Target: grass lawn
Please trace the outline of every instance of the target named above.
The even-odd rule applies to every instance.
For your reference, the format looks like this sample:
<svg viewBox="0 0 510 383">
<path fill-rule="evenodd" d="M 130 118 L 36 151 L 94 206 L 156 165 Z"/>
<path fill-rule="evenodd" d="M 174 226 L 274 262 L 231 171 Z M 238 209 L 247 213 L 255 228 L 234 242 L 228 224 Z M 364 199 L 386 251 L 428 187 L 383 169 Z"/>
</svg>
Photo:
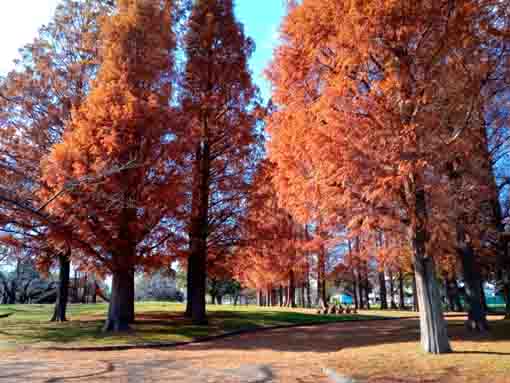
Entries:
<svg viewBox="0 0 510 383">
<path fill-rule="evenodd" d="M 304 324 L 322 322 L 326 323 L 350 320 L 361 320 L 375 318 L 382 313 L 377 312 L 353 315 L 317 315 L 312 309 L 292 309 L 275 307 L 267 308 L 248 306 L 213 305 L 208 306 L 209 322 L 207 326 L 193 326 L 189 320 L 183 317 L 184 305 L 175 303 L 153 302 L 136 303 L 136 323 L 132 325 L 132 331 L 122 335 L 112 335 L 101 333 L 107 308 L 107 304 L 90 304 L 68 305 L 68 323 L 52 323 L 48 321 L 53 309 L 53 305 L 0 305 L 0 315 L 13 312 L 11 316 L 0 320 L 0 349 L 20 345 L 37 347 L 60 346 L 95 346 L 188 341 L 196 338 L 243 329 L 248 329 L 280 325 Z"/>
</svg>

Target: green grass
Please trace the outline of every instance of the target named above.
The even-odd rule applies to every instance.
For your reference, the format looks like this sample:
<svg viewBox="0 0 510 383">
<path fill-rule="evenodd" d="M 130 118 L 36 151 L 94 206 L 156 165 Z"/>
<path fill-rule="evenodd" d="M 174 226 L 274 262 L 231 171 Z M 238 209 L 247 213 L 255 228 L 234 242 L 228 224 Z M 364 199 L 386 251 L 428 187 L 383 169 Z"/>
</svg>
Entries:
<svg viewBox="0 0 510 383">
<path fill-rule="evenodd" d="M 11 317 L 0 319 L 0 348 L 16 347 L 20 345 L 35 347 L 62 346 L 74 347 L 81 346 L 98 346 L 187 341 L 206 336 L 217 335 L 233 331 L 283 325 L 290 325 L 320 323 L 329 323 L 350 320 L 359 320 L 372 319 L 381 316 L 382 312 L 351 315 L 316 315 L 314 310 L 248 306 L 213 305 L 208 307 L 209 324 L 205 326 L 196 326 L 183 316 L 184 307 L 182 304 L 158 302 L 136 303 L 136 323 L 132 325 L 132 331 L 119 335 L 106 334 L 101 331 L 104 322 L 107 304 L 94 304 L 68 305 L 68 323 L 54 323 L 48 322 L 53 309 L 53 305 L 0 305 L 0 315 L 13 312 Z"/>
</svg>

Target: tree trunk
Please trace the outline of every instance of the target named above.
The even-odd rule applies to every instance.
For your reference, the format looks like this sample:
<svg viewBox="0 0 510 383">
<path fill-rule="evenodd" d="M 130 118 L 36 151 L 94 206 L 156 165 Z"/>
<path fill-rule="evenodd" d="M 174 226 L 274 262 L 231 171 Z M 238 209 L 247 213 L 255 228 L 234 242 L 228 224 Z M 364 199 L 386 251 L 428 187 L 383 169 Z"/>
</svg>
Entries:
<svg viewBox="0 0 510 383">
<path fill-rule="evenodd" d="M 202 325 L 207 323 L 206 310 L 206 255 L 202 244 L 199 242 L 194 244 L 190 261 L 192 262 L 192 280 L 191 303 L 191 315 L 192 323 L 196 325 Z"/>
<path fill-rule="evenodd" d="M 207 240 L 209 233 L 209 204 L 210 182 L 210 153 L 208 120 L 206 115 L 201 123 L 202 132 L 202 136 L 200 141 L 196 148 L 196 156 L 194 166 L 194 176 L 192 202 L 191 243 L 190 242 L 191 253 L 189 259 L 191 266 L 190 280 L 191 284 L 191 316 L 193 324 L 200 325 L 207 323 L 206 308 L 206 290 L 207 268 Z"/>
<path fill-rule="evenodd" d="M 289 285 L 288 292 L 289 296 L 288 298 L 289 306 L 293 308 L 297 307 L 296 306 L 295 295 L 295 284 L 294 271 L 290 269 L 289 276 Z"/>
<path fill-rule="evenodd" d="M 384 270 L 383 270 L 379 272 L 379 281 L 380 295 L 381 309 L 383 309 L 383 310 L 388 308 L 387 299 L 386 283 Z"/>
<path fill-rule="evenodd" d="M 389 276 L 390 294 L 390 305 L 391 309 L 397 309 L 397 306 L 395 302 L 395 296 L 394 281 L 393 272 L 390 268 L 389 272 Z"/>
<path fill-rule="evenodd" d="M 217 297 L 217 301 L 218 305 L 222 305 L 222 300 L 223 296 L 222 295 L 218 295 Z"/>
<path fill-rule="evenodd" d="M 283 305 L 283 286 L 280 285 L 279 290 L 279 306 L 282 307 Z"/>
<path fill-rule="evenodd" d="M 129 273 L 129 284 L 128 288 L 129 294 L 129 323 L 131 324 L 135 323 L 135 277 L 134 266 L 130 268 Z"/>
<path fill-rule="evenodd" d="M 358 267 L 358 271 L 356 274 L 356 278 L 358 289 L 358 293 L 359 307 L 360 309 L 364 309 L 365 307 L 364 301 L 363 286 L 362 280 L 360 276 L 360 272 Z"/>
<path fill-rule="evenodd" d="M 489 311 L 489 310 L 486 299 L 485 291 L 484 286 L 484 282 L 482 278 L 480 281 L 481 300 L 482 308 L 485 313 L 488 313 Z"/>
<path fill-rule="evenodd" d="M 414 266 L 413 268 L 412 277 L 412 281 L 413 299 L 413 311 L 419 311 L 419 307 L 417 291 L 416 278 L 414 270 Z"/>
<path fill-rule="evenodd" d="M 358 301 L 358 287 L 356 275 L 354 271 L 355 270 L 352 270 L 353 286 L 353 296 L 355 309 L 357 310 L 361 308 Z"/>
<path fill-rule="evenodd" d="M 214 305 L 216 304 L 216 296 L 215 294 L 211 294 L 211 304 Z"/>
<path fill-rule="evenodd" d="M 260 308 L 262 306 L 263 300 L 262 296 L 262 292 L 259 288 L 259 290 L 257 290 L 257 304 Z"/>
<path fill-rule="evenodd" d="M 112 285 L 112 291 L 109 304 L 108 317 L 104 327 L 104 331 L 119 332 L 129 330 L 129 325 L 132 314 L 130 302 L 131 300 L 130 285 L 132 282 L 132 278 L 130 272 L 124 268 L 119 268 L 113 272 Z"/>
<path fill-rule="evenodd" d="M 365 261 L 365 265 L 364 269 L 365 273 L 364 278 L 364 288 L 366 309 L 370 310 L 370 297 L 369 299 L 370 290 L 369 277 L 368 266 L 366 262 Z"/>
<path fill-rule="evenodd" d="M 58 258 L 59 262 L 59 280 L 57 294 L 57 299 L 55 305 L 53 317 L 51 319 L 52 322 L 66 322 L 66 311 L 68 299 L 69 290 L 70 274 L 70 253 L 69 251 L 65 254 L 60 254 Z"/>
<path fill-rule="evenodd" d="M 461 240 L 459 242 L 463 245 L 458 247 L 458 252 L 462 263 L 464 278 L 466 295 L 469 307 L 468 310 L 468 318 L 466 325 L 469 329 L 481 332 L 485 332 L 489 329 L 485 311 L 484 310 L 482 304 L 481 277 L 475 258 L 473 247 Z"/>
<path fill-rule="evenodd" d="M 187 271 L 186 280 L 187 278 L 186 291 L 186 302 L 185 317 L 190 318 L 191 318 L 191 314 L 192 310 L 191 311 L 192 303 L 192 290 L 193 292 L 192 283 L 193 283 L 192 276 L 192 266 L 190 260 L 188 259 Z M 191 245 L 190 243 L 190 247 L 191 249 Z"/>
<path fill-rule="evenodd" d="M 404 279 L 402 271 L 400 269 L 399 274 L 399 309 L 403 310 L 405 309 L 404 292 Z"/>
<path fill-rule="evenodd" d="M 435 267 L 433 258 L 426 253 L 426 241 L 427 236 L 426 227 L 427 218 L 425 190 L 417 187 L 414 193 L 415 197 L 415 211 L 416 219 L 414 224 L 410 225 L 409 230 L 409 236 L 413 251 L 413 257 L 420 313 L 420 327 L 421 343 L 425 352 L 436 354 L 446 353 L 451 351 L 447 331 L 446 323 L 444 319 L 442 309 L 438 283 L 435 274 Z"/>
<path fill-rule="evenodd" d="M 325 284 L 325 252 L 324 245 L 321 245 L 318 262 L 318 277 L 317 281 L 318 287 L 318 296 L 317 298 L 319 307 L 326 307 L 327 304 Z"/>
</svg>

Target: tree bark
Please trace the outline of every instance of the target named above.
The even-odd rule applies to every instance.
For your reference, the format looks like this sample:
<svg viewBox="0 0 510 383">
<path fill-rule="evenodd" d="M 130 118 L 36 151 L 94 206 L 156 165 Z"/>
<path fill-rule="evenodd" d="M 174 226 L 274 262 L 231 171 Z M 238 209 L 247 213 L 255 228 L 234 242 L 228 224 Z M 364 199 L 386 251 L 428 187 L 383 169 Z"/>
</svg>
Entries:
<svg viewBox="0 0 510 383">
<path fill-rule="evenodd" d="M 327 303 L 326 291 L 325 286 L 325 272 L 326 268 L 325 261 L 325 250 L 324 245 L 321 244 L 320 249 L 318 261 L 318 277 L 317 281 L 318 287 L 318 296 L 317 298 L 319 307 L 326 307 Z"/>
<path fill-rule="evenodd" d="M 443 316 L 439 288 L 435 273 L 434 259 L 426 254 L 426 242 L 427 238 L 426 225 L 427 216 L 426 211 L 426 202 L 424 189 L 417 187 L 415 191 L 415 208 L 416 222 L 409 227 L 409 237 L 412 246 L 418 299 L 420 311 L 420 327 L 421 343 L 425 352 L 436 354 L 446 353 L 451 351 L 447 331 L 446 323 Z"/>
<path fill-rule="evenodd" d="M 66 254 L 61 254 L 58 256 L 59 264 L 59 280 L 57 292 L 57 299 L 55 305 L 53 316 L 51 319 L 52 322 L 66 322 L 66 313 L 68 298 L 69 291 L 70 273 L 70 253 L 68 250 Z"/>
<path fill-rule="evenodd" d="M 393 272 L 390 268 L 389 272 L 389 276 L 390 296 L 390 305 L 391 309 L 397 309 L 397 306 L 395 302 L 395 298 L 394 279 Z"/>
<path fill-rule="evenodd" d="M 378 273 L 379 278 L 380 300 L 381 304 L 381 309 L 383 309 L 383 310 L 388 308 L 387 300 L 387 296 L 385 276 L 384 270 Z"/>
<path fill-rule="evenodd" d="M 360 276 L 360 272 L 358 267 L 358 270 L 356 274 L 356 280 L 358 288 L 358 293 L 359 307 L 360 309 L 364 309 L 365 307 L 363 289 L 363 285 L 362 280 Z"/>
<path fill-rule="evenodd" d="M 206 254 L 203 248 L 203 241 L 195 241 L 190 258 L 192 265 L 192 275 L 191 304 L 191 315 L 192 323 L 198 325 L 202 325 L 207 323 L 206 310 Z"/>
<path fill-rule="evenodd" d="M 279 287 L 279 306 L 282 307 L 283 305 L 283 287 L 281 284 Z"/>
<path fill-rule="evenodd" d="M 297 307 L 296 306 L 295 297 L 295 284 L 294 271 L 290 269 L 289 276 L 288 298 L 289 306 L 293 308 Z"/>
<path fill-rule="evenodd" d="M 366 309 L 370 310 L 370 300 L 369 296 L 370 290 L 369 276 L 368 267 L 367 263 L 365 261 L 365 265 L 364 269 L 365 273 L 364 278 L 364 288 Z"/>
<path fill-rule="evenodd" d="M 353 297 L 355 309 L 360 309 L 360 306 L 358 300 L 358 285 L 356 275 L 353 269 L 352 273 L 353 283 Z"/>
<path fill-rule="evenodd" d="M 108 317 L 104 327 L 104 331 L 119 332 L 129 330 L 129 326 L 132 315 L 130 301 L 131 301 L 130 286 L 132 279 L 129 270 L 122 268 L 118 268 L 113 271 L 112 286 L 112 291 L 109 304 Z"/>
<path fill-rule="evenodd" d="M 415 275 L 414 268 L 413 266 L 412 281 L 413 299 L 413 311 L 419 311 L 419 306 L 417 292 L 416 277 Z"/>
<path fill-rule="evenodd" d="M 129 302 L 128 300 L 129 308 L 129 323 L 131 324 L 135 323 L 135 270 L 133 265 L 129 270 Z"/>
<path fill-rule="evenodd" d="M 187 271 L 186 280 L 187 278 L 186 291 L 186 302 L 185 317 L 190 318 L 191 318 L 191 314 L 192 310 L 191 311 L 192 303 L 192 292 L 193 290 L 192 285 L 193 281 L 192 276 L 192 265 L 189 259 L 188 260 Z M 191 247 L 191 242 L 190 244 L 190 249 Z"/>
<path fill-rule="evenodd" d="M 465 289 L 469 307 L 468 312 L 468 318 L 466 325 L 469 329 L 480 332 L 486 332 L 489 328 L 485 312 L 482 305 L 481 274 L 476 263 L 473 247 L 461 240 L 459 242 L 463 245 L 458 248 L 459 257 L 460 256 L 463 269 Z"/>
<path fill-rule="evenodd" d="M 404 291 L 404 279 L 402 271 L 400 269 L 399 274 L 399 309 L 403 310 L 404 308 L 405 310 Z"/>
</svg>

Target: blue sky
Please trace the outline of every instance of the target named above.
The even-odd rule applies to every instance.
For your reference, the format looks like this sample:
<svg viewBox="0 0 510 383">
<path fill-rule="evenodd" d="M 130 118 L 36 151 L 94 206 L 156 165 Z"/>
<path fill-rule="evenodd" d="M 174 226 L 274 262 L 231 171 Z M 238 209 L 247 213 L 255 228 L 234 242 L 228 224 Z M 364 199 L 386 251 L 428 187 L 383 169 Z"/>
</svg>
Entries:
<svg viewBox="0 0 510 383">
<path fill-rule="evenodd" d="M 0 44 L 2 51 L 0 58 L 0 75 L 6 74 L 13 66 L 13 61 L 17 56 L 17 51 L 20 47 L 29 42 L 37 35 L 37 31 L 40 26 L 50 21 L 56 7 L 60 0 L 0 0 Z M 269 94 L 269 87 L 262 74 L 272 55 L 273 48 L 278 41 L 278 33 L 279 24 L 284 12 L 284 1 L 272 0 L 237 0 L 236 11 L 239 20 L 244 23 L 246 34 L 254 39 L 257 48 L 250 63 L 256 81 L 261 89 L 263 97 L 267 99 Z"/>
</svg>

